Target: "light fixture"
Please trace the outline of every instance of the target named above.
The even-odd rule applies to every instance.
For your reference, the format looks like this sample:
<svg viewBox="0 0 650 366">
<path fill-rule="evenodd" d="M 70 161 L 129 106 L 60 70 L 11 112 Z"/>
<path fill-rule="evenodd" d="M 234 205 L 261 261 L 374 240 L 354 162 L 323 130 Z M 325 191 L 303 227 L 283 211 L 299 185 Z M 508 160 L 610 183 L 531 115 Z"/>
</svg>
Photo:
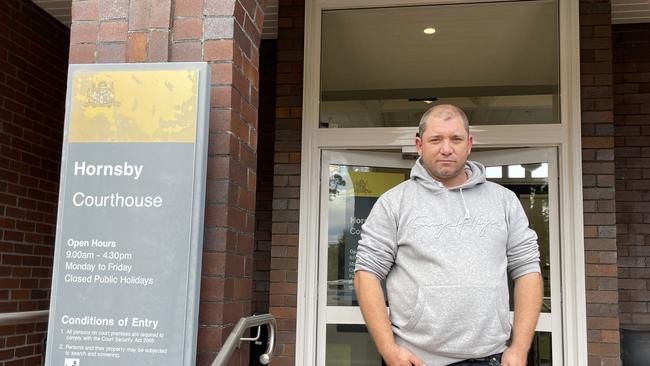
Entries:
<svg viewBox="0 0 650 366">
<path fill-rule="evenodd" d="M 435 33 L 436 31 L 436 29 L 431 27 L 429 28 L 425 28 L 423 32 L 428 35 L 431 35 Z"/>
<path fill-rule="evenodd" d="M 438 98 L 436 97 L 429 97 L 425 98 L 409 98 L 408 101 L 411 102 L 423 102 L 427 104 L 430 104 L 438 100 Z"/>
</svg>

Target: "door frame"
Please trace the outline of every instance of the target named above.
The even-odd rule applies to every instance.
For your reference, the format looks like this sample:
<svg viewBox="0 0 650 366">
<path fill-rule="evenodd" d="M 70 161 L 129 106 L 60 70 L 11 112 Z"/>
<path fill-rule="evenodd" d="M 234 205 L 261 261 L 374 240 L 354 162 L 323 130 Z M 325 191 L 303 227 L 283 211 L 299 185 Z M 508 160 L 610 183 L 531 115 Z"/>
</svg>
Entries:
<svg viewBox="0 0 650 366">
<path fill-rule="evenodd" d="M 316 361 L 313 365 L 325 365 L 326 330 L 327 324 L 363 324 L 358 321 L 363 320 L 359 306 L 327 306 L 327 267 L 326 262 L 328 257 L 327 253 L 328 247 L 328 233 L 326 229 L 329 219 L 327 202 L 328 198 L 326 191 L 329 187 L 321 184 L 319 188 L 320 200 L 320 214 L 319 223 L 320 227 L 318 245 L 319 261 L 317 262 L 320 282 L 316 286 L 321 301 L 317 302 L 319 316 L 316 326 L 317 338 L 316 357 Z M 325 167 L 331 163 L 367 166 L 389 167 L 409 169 L 413 164 L 406 163 L 402 157 L 393 153 L 371 152 L 347 150 L 322 150 L 321 159 L 321 182 L 329 181 L 329 170 Z M 337 317 L 337 323 L 329 323 L 326 319 Z"/>
<path fill-rule="evenodd" d="M 523 149 L 505 149 L 475 152 L 470 155 L 470 160 L 477 161 L 487 166 L 496 165 L 513 165 L 543 162 L 548 163 L 548 194 L 550 211 L 549 220 L 549 259 L 551 263 L 550 279 L 551 291 L 551 313 L 541 313 L 535 331 L 552 333 L 552 350 L 559 350 L 562 346 L 562 312 L 561 269 L 560 250 L 558 156 L 556 148 L 525 148 Z M 340 306 L 327 304 L 328 235 L 329 219 L 328 197 L 328 185 L 321 184 L 320 189 L 320 215 L 319 222 L 320 228 L 318 244 L 319 259 L 318 264 L 320 281 L 317 285 L 319 297 L 322 301 L 318 301 L 318 313 L 317 334 L 324 334 L 328 324 L 364 324 L 359 306 Z M 374 152 L 347 150 L 329 150 L 322 150 L 321 161 L 321 182 L 328 182 L 331 173 L 328 168 L 329 164 L 410 169 L 415 161 L 406 161 L 397 153 Z M 319 336 L 317 340 L 317 359 L 316 366 L 326 365 L 326 336 Z M 562 365 L 563 352 L 552 352 L 553 365 Z M 512 323 L 514 314 L 510 312 Z"/>
<path fill-rule="evenodd" d="M 559 169 L 557 149 L 553 148 L 529 148 L 527 149 L 514 149 L 487 151 L 470 154 L 470 160 L 475 160 L 488 166 L 489 162 L 496 162 L 500 165 L 508 165 L 546 161 L 548 165 L 548 203 L 550 208 L 549 223 L 549 259 L 551 263 L 550 277 L 551 287 L 551 313 L 541 313 L 538 324 L 541 320 L 544 324 L 539 331 L 552 332 L 551 350 L 561 350 L 564 341 L 562 329 L 563 321 L 562 304 L 564 303 L 561 289 L 563 284 L 561 272 L 562 264 L 561 260 L 560 225 L 560 211 L 559 196 L 560 192 L 558 174 Z M 564 356 L 563 352 L 552 352 L 552 365 L 562 365 Z M 517 159 L 510 159 L 503 155 L 517 156 Z M 559 334 L 555 334 L 556 329 Z"/>
<path fill-rule="evenodd" d="M 470 129 L 474 137 L 474 147 L 554 147 L 558 149 L 560 199 L 560 233 L 562 292 L 562 318 L 563 360 L 566 365 L 587 366 L 587 338 L 582 187 L 582 160 L 580 106 L 579 23 L 578 1 L 558 0 L 559 8 L 560 92 L 561 124 L 547 125 L 479 126 Z M 327 9 L 360 8 L 417 5 L 435 5 L 491 1 L 483 0 L 409 0 L 405 2 L 397 0 L 305 0 L 305 37 L 303 94 L 300 205 L 296 337 L 296 365 L 316 365 L 318 310 L 318 285 L 319 194 L 321 153 L 323 149 L 380 149 L 411 147 L 418 127 L 318 129 L 319 110 L 321 12 Z"/>
</svg>

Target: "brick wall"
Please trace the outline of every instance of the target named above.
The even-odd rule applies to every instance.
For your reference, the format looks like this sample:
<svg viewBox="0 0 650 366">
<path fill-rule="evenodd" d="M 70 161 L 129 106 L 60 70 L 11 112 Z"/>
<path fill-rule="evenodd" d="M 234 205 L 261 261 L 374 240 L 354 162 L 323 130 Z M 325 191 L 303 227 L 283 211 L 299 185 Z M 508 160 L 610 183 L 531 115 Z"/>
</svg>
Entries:
<svg viewBox="0 0 650 366">
<path fill-rule="evenodd" d="M 258 132 L 259 76 L 258 72 L 260 33 L 263 22 L 263 5 L 257 0 L 228 1 L 205 1 L 203 12 L 203 60 L 210 61 L 212 68 L 212 80 L 210 122 L 210 140 L 208 170 L 208 189 L 210 193 L 206 205 L 206 234 L 204 242 L 204 264 L 201 293 L 202 300 L 200 318 L 198 365 L 209 365 L 239 317 L 252 315 L 254 234 L 255 228 L 255 204 Z M 231 365 L 248 365 L 249 345 L 245 343 L 233 354 Z M 195 41 L 187 41 L 188 45 L 180 43 L 172 48 L 172 60 L 179 61 L 175 49 L 184 50 Z M 177 13 L 175 22 L 187 18 Z M 196 0 L 186 0 L 175 3 L 194 3 Z"/>
<path fill-rule="evenodd" d="M 301 149 L 303 57 L 304 19 L 304 0 L 284 0 L 280 2 L 278 25 L 277 63 L 275 161 L 273 187 L 273 210 L 270 288 L 270 312 L 276 316 L 278 323 L 278 337 L 274 365 L 279 366 L 294 365 L 295 352 L 296 308 L 298 254 L 298 233 Z"/>
<path fill-rule="evenodd" d="M 70 60 L 74 63 L 111 63 L 134 62 L 162 62 L 169 61 L 170 45 L 170 28 L 172 9 L 172 0 L 73 0 L 70 48 Z M 200 52 L 198 56 L 194 61 L 200 60 Z"/>
<path fill-rule="evenodd" d="M 253 277 L 254 282 L 253 307 L 253 313 L 267 313 L 269 309 L 269 287 L 271 247 L 274 158 L 276 91 L 276 66 L 277 40 L 262 40 L 260 48 L 260 86 L 259 125 L 257 173 L 257 190 L 256 194 L 254 271 Z"/>
<path fill-rule="evenodd" d="M 580 31 L 582 128 L 584 219 L 586 274 L 586 285 L 588 340 L 588 365 L 611 366 L 619 366 L 618 298 L 616 233 L 614 139 L 612 58 L 611 22 L 610 17 L 611 5 L 609 0 L 581 0 L 579 4 L 580 8 Z"/>
<path fill-rule="evenodd" d="M 640 24 L 616 25 L 613 30 L 614 46 L 614 94 L 616 165 L 616 199 L 620 322 L 622 327 L 650 325 L 650 23 Z"/>
<path fill-rule="evenodd" d="M 0 2 L 0 298 L 0 312 L 48 310 L 56 215 L 62 132 L 64 114 L 69 32 L 67 28 L 29 1 L 12 0 Z M 41 342 L 45 335 L 46 323 L 0 326 L 0 365 L 41 365 Z"/>
<path fill-rule="evenodd" d="M 257 130 L 259 77 L 258 73 L 260 36 L 264 15 L 264 3 L 259 0 L 73 0 L 72 7 L 73 18 L 70 61 L 75 63 L 90 62 L 126 62 L 207 61 L 211 68 L 210 128 L 208 154 L 207 189 L 197 357 L 197 365 L 207 365 L 211 363 L 237 320 L 252 313 L 253 278 L 254 226 L 257 156 Z M 231 359 L 233 365 L 248 364 L 248 344 L 243 344 L 241 348 L 236 349 Z"/>
</svg>

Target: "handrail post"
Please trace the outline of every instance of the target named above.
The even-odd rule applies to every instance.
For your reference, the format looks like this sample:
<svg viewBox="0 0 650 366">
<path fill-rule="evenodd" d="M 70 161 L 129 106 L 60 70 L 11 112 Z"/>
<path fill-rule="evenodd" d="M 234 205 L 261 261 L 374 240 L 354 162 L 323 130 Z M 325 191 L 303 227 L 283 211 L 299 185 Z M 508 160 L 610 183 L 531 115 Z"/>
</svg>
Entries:
<svg viewBox="0 0 650 366">
<path fill-rule="evenodd" d="M 249 328 L 257 326 L 266 325 L 269 327 L 267 346 L 266 352 L 260 356 L 260 363 L 265 365 L 269 363 L 271 359 L 275 344 L 275 334 L 277 326 L 276 321 L 274 316 L 270 314 L 265 314 L 261 315 L 245 317 L 240 318 L 229 335 L 226 341 L 213 362 L 210 366 L 225 366 L 227 362 L 230 358 L 235 347 L 239 347 L 242 340 L 249 340 L 247 339 L 242 339 L 243 333 Z"/>
<path fill-rule="evenodd" d="M 272 321 L 268 323 L 269 328 L 268 331 L 268 336 L 266 352 L 259 357 L 259 360 L 261 364 L 265 365 L 269 364 L 274 350 L 275 344 L 275 337 L 277 329 L 276 330 L 277 326 L 275 318 L 273 317 Z"/>
</svg>

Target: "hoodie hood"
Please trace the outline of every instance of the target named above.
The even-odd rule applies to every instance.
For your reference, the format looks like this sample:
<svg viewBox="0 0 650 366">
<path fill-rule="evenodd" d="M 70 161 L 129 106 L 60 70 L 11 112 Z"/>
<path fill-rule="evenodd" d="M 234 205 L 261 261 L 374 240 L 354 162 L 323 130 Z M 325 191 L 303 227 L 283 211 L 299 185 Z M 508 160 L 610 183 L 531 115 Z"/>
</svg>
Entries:
<svg viewBox="0 0 650 366">
<path fill-rule="evenodd" d="M 452 190 L 465 190 L 486 182 L 486 168 L 480 163 L 468 160 L 465 164 L 465 172 L 467 173 L 468 179 L 463 184 L 449 189 Z M 410 179 L 433 191 L 444 189 L 445 188 L 443 184 L 433 178 L 422 164 L 421 158 L 418 158 L 410 173 Z"/>
</svg>

